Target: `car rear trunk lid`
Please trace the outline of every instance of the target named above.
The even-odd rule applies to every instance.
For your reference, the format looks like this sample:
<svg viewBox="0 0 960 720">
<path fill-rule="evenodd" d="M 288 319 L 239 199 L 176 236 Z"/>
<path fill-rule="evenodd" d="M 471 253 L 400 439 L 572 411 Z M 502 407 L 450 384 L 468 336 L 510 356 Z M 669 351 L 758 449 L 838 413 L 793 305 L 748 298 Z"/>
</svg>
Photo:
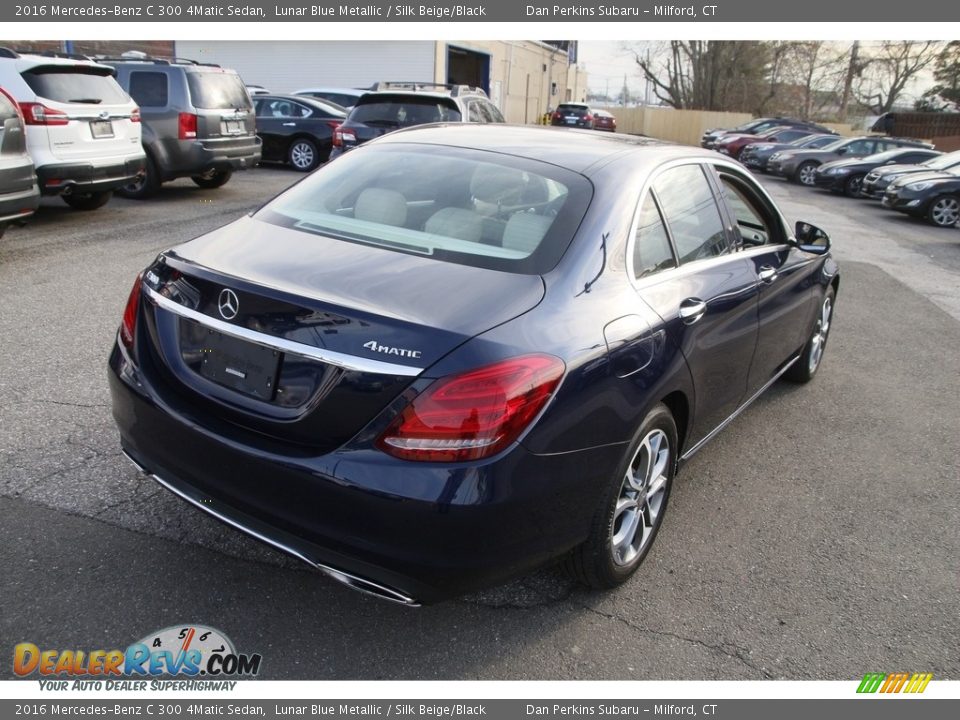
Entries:
<svg viewBox="0 0 960 720">
<path fill-rule="evenodd" d="M 544 295 L 543 280 L 538 276 L 494 271 L 393 252 L 312 235 L 246 218 L 171 251 L 146 274 L 145 301 L 148 336 L 140 346 L 141 366 L 196 412 L 273 438 L 326 450 L 337 447 L 357 433 L 428 367 L 468 339 L 535 307 Z"/>
</svg>

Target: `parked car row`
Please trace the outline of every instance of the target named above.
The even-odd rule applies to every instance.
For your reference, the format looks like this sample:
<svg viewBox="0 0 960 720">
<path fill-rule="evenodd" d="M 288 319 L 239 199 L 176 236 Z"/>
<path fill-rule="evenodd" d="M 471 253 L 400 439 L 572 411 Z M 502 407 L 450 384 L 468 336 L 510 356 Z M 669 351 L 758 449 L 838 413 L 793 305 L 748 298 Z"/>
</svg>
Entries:
<svg viewBox="0 0 960 720">
<path fill-rule="evenodd" d="M 258 85 L 246 85 L 234 70 L 182 58 L 160 59 L 135 51 L 116 57 L 90 57 L 60 53 L 24 53 L 0 47 L 0 234 L 13 222 L 23 221 L 37 209 L 41 195 L 59 195 L 69 205 L 80 210 L 93 210 L 106 204 L 114 193 L 136 200 L 153 196 L 164 182 L 189 176 L 197 186 L 210 189 L 225 186 L 235 171 L 255 167 L 261 160 L 285 162 L 298 171 L 309 172 L 332 157 L 395 129 L 436 122 L 504 123 L 504 118 L 482 89 L 467 86 L 414 82 L 377 83 L 369 89 L 307 88 L 292 94 L 275 94 Z"/>
<path fill-rule="evenodd" d="M 701 145 L 739 160 L 750 170 L 778 175 L 792 182 L 844 194 L 849 197 L 881 200 L 883 206 L 925 219 L 938 227 L 952 227 L 960 225 L 960 151 L 946 154 L 937 151 L 933 145 L 916 139 L 876 135 L 841 138 L 832 130 L 814 123 L 786 118 L 759 118 L 731 130 L 713 129 L 703 134 Z"/>
</svg>

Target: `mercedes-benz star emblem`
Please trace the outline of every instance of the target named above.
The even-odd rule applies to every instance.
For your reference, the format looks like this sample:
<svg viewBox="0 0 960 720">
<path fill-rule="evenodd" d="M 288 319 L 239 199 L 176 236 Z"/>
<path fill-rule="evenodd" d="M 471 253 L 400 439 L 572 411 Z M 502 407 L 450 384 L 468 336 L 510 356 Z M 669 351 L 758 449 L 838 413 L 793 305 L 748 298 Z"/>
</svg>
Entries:
<svg viewBox="0 0 960 720">
<path fill-rule="evenodd" d="M 229 289 L 223 289 L 219 295 L 218 304 L 219 311 L 222 317 L 227 320 L 232 320 L 237 316 L 239 308 L 239 302 L 235 293 Z"/>
</svg>

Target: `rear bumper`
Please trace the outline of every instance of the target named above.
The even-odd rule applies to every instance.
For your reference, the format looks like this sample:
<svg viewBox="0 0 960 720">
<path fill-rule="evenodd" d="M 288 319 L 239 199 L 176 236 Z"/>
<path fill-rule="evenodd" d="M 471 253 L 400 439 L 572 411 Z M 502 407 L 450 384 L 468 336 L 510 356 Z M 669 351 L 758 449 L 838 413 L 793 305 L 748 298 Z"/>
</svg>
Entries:
<svg viewBox="0 0 960 720">
<path fill-rule="evenodd" d="M 86 192 L 113 190 L 127 184 L 144 171 L 145 163 L 145 156 L 141 155 L 106 164 L 94 164 L 90 162 L 81 162 L 49 164 L 36 168 L 41 193 L 45 195 L 57 195 L 76 190 Z"/>
<path fill-rule="evenodd" d="M 231 138 L 220 140 L 171 140 L 153 147 L 148 148 L 157 163 L 161 175 L 164 180 L 170 180 L 224 170 L 236 171 L 254 167 L 260 162 L 262 154 L 262 141 L 258 136 L 239 138 Z"/>
<path fill-rule="evenodd" d="M 293 554 L 340 581 L 390 599 L 411 604 L 435 602 L 509 579 L 563 554 L 586 538 L 600 491 L 621 460 L 622 446 L 609 446 L 560 455 L 534 455 L 518 444 L 486 462 L 451 465 L 399 461 L 375 450 L 352 449 L 311 456 L 304 448 L 266 450 L 210 430 L 164 400 L 117 346 L 111 356 L 109 378 L 114 416 L 124 450 L 139 467 L 195 506 L 264 541 Z"/>
<path fill-rule="evenodd" d="M 0 224 L 21 220 L 31 216 L 40 204 L 40 194 L 38 186 L 34 184 L 30 189 L 14 193 L 0 194 Z"/>
</svg>

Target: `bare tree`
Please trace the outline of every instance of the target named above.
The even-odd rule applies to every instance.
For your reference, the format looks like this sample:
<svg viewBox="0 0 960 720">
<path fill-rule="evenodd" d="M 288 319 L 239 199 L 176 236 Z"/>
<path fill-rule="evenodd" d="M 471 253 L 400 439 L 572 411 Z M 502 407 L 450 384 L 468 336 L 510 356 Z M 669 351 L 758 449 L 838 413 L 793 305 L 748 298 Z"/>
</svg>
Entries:
<svg viewBox="0 0 960 720">
<path fill-rule="evenodd" d="M 878 48 L 864 58 L 863 66 L 864 70 L 857 87 L 856 94 L 858 100 L 878 115 L 891 111 L 912 80 L 938 58 L 941 50 L 940 43 L 936 41 L 914 41 L 883 41 Z"/>
<path fill-rule="evenodd" d="M 649 53 L 632 50 L 636 62 L 657 98 L 669 106 L 680 109 L 723 110 L 753 110 L 763 103 L 767 65 L 769 53 L 765 43 L 753 41 L 671 41 L 665 44 L 659 44 Z"/>
</svg>

